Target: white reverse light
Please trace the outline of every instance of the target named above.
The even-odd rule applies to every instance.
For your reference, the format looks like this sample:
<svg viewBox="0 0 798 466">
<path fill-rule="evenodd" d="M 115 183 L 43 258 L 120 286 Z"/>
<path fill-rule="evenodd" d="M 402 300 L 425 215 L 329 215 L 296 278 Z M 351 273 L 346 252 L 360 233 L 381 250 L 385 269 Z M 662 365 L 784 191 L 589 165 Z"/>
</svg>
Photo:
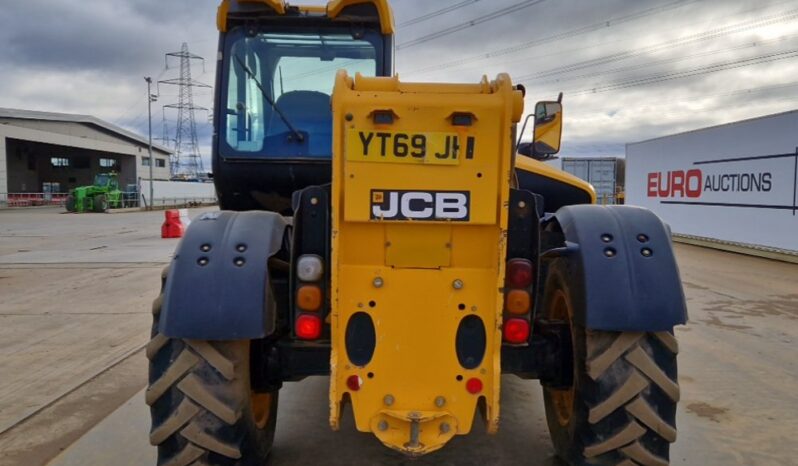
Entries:
<svg viewBox="0 0 798 466">
<path fill-rule="evenodd" d="M 300 280 L 306 282 L 314 282 L 319 280 L 323 274 L 323 266 L 321 258 L 315 255 L 305 255 L 298 258 L 297 271 L 297 275 Z"/>
</svg>

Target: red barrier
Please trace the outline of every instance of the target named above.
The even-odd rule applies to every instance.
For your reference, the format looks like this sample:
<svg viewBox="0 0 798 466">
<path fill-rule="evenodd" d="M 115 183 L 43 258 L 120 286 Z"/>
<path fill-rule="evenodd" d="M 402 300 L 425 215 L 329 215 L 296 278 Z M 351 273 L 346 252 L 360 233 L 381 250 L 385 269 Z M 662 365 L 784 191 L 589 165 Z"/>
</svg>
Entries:
<svg viewBox="0 0 798 466">
<path fill-rule="evenodd" d="M 165 221 L 162 227 L 162 238 L 168 239 L 169 238 L 182 238 L 185 232 L 185 225 L 181 222 L 180 210 L 167 210 L 165 213 Z"/>
</svg>

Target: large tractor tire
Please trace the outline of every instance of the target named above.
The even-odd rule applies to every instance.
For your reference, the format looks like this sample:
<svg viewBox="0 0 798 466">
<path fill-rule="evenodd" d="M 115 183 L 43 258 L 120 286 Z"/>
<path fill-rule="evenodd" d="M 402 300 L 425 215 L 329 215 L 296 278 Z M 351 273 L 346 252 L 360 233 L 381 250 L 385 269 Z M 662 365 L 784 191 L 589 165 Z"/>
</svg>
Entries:
<svg viewBox="0 0 798 466">
<path fill-rule="evenodd" d="M 94 211 L 98 213 L 104 213 L 108 211 L 109 207 L 107 198 L 103 195 L 99 195 L 93 198 L 93 203 Z"/>
<path fill-rule="evenodd" d="M 65 207 L 68 212 L 76 212 L 76 200 L 74 196 L 72 195 L 68 195 L 65 201 Z"/>
<path fill-rule="evenodd" d="M 211 466 L 262 466 L 270 453 L 275 433 L 278 399 L 278 392 L 258 394 L 251 392 L 250 371 L 250 345 L 248 341 L 217 342 L 171 339 L 157 332 L 163 294 L 153 302 L 152 339 L 145 350 L 150 361 L 149 384 L 146 394 L 146 401 L 151 410 L 152 424 L 150 443 L 158 448 L 158 466 L 206 465 Z"/>
<path fill-rule="evenodd" d="M 557 454 L 570 465 L 624 465 L 665 466 L 669 464 L 669 446 L 676 440 L 675 413 L 680 391 L 677 381 L 677 362 L 678 344 L 672 332 L 614 332 L 590 330 L 574 323 L 573 317 L 574 289 L 566 279 L 565 268 L 567 264 L 566 259 L 557 259 L 551 265 L 545 285 L 543 319 L 570 323 L 573 355 L 573 383 L 568 389 L 543 388 L 548 426 Z"/>
</svg>

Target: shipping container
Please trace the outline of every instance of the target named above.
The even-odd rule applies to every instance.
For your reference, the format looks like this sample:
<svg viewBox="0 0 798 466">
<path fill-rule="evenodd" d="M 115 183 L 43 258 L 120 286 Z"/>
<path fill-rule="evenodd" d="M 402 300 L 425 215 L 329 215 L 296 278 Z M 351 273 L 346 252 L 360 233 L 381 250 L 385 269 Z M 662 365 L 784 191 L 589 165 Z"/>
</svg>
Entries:
<svg viewBox="0 0 798 466">
<path fill-rule="evenodd" d="M 625 161 L 621 158 L 605 158 L 562 158 L 562 169 L 571 174 L 590 183 L 596 191 L 598 204 L 624 204 Z"/>
<path fill-rule="evenodd" d="M 627 170 L 627 203 L 647 207 L 659 215 L 678 234 L 732 243 L 798 252 L 798 110 L 629 144 L 626 148 Z"/>
</svg>

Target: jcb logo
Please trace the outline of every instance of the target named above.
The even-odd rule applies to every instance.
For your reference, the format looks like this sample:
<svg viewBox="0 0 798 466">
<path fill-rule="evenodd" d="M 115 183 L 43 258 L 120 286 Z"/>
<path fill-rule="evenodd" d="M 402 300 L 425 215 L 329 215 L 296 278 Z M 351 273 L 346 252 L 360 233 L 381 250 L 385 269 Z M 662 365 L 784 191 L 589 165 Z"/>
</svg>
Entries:
<svg viewBox="0 0 798 466">
<path fill-rule="evenodd" d="M 376 220 L 395 220 L 459 221 L 465 222 L 470 220 L 470 193 L 466 191 L 447 192 L 437 191 L 387 191 L 380 190 L 371 192 L 371 219 Z"/>
</svg>

